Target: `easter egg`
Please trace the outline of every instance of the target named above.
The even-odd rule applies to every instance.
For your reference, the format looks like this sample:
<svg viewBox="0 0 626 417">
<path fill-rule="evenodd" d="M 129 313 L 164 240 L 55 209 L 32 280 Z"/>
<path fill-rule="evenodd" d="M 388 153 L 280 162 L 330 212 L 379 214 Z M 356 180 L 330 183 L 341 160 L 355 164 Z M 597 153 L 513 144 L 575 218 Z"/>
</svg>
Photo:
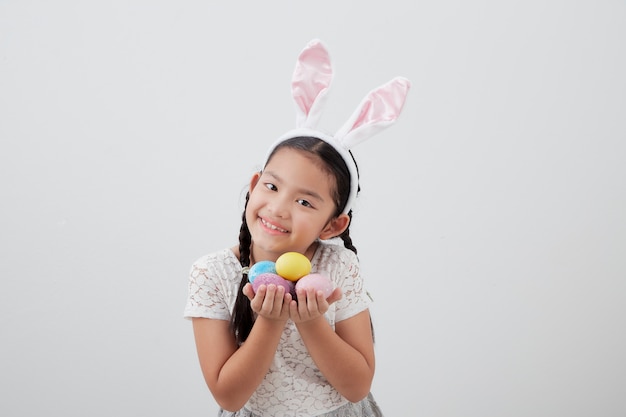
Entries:
<svg viewBox="0 0 626 417">
<path fill-rule="evenodd" d="M 259 274 L 266 273 L 276 273 L 275 264 L 273 261 L 269 261 L 261 261 L 256 263 L 249 269 L 248 276 L 248 282 L 253 283 L 255 279 Z"/>
<path fill-rule="evenodd" d="M 307 257 L 297 252 L 286 252 L 277 259 L 275 265 L 277 274 L 291 281 L 296 281 L 310 272 L 311 268 L 311 263 Z"/>
<path fill-rule="evenodd" d="M 324 295 L 324 298 L 328 298 L 333 291 L 334 288 L 332 283 L 328 277 L 324 275 L 316 273 L 306 275 L 298 280 L 295 285 L 296 290 L 303 289 L 301 290 L 313 289 L 317 292 L 318 291 L 322 291 Z"/>
<path fill-rule="evenodd" d="M 281 286 L 285 289 L 285 293 L 293 293 L 294 287 L 294 283 L 276 274 L 272 273 L 262 273 L 257 275 L 252 284 L 253 291 L 256 293 L 261 285 L 268 285 L 273 284 L 277 286 Z"/>
</svg>

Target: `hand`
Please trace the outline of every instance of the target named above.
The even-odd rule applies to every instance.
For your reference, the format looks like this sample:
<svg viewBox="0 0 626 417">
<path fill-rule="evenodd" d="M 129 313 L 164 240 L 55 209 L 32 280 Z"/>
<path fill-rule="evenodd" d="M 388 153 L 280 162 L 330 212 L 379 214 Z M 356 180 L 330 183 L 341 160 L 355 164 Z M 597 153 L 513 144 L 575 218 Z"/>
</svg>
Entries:
<svg viewBox="0 0 626 417">
<path fill-rule="evenodd" d="M 249 283 L 244 286 L 243 291 L 250 301 L 253 312 L 260 316 L 271 320 L 286 321 L 289 317 L 289 306 L 292 300 L 291 294 L 285 291 L 284 287 L 272 284 L 268 285 L 261 285 L 255 294 L 253 290 L 252 285 Z"/>
<path fill-rule="evenodd" d="M 322 291 L 316 291 L 313 289 L 304 290 L 300 289 L 297 290 L 297 297 L 298 301 L 292 301 L 289 308 L 289 315 L 295 324 L 313 320 L 324 315 L 328 310 L 331 304 L 341 299 L 342 293 L 340 288 L 335 288 L 326 300 Z"/>
</svg>

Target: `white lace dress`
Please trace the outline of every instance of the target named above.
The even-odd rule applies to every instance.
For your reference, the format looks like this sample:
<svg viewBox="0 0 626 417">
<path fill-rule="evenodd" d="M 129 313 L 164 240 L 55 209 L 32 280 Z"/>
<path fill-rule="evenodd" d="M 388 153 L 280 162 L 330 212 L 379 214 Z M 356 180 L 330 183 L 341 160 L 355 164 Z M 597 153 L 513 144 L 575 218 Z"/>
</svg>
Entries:
<svg viewBox="0 0 626 417">
<path fill-rule="evenodd" d="M 265 378 L 242 410 L 235 413 L 221 411 L 220 416 L 282 417 L 313 416 L 382 416 L 371 395 L 359 403 L 350 403 L 330 385 L 315 365 L 301 339 L 294 323 L 288 319 L 272 364 Z M 229 248 L 202 257 L 193 264 L 190 274 L 188 299 L 184 312 L 184 318 L 200 317 L 225 320 L 230 320 L 243 270 L 238 260 Z M 336 322 L 347 319 L 368 308 L 371 301 L 365 290 L 359 271 L 359 264 L 355 254 L 341 245 L 321 241 L 311 262 L 312 272 L 325 273 L 343 292 L 342 299 L 332 304 L 325 317 L 333 328 Z"/>
</svg>

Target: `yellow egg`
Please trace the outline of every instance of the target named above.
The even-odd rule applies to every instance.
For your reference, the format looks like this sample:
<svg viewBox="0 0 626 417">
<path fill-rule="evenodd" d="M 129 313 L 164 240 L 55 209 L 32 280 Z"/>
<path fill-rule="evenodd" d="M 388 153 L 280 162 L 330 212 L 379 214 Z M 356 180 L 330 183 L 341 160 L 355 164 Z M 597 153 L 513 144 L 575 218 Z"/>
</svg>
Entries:
<svg viewBox="0 0 626 417">
<path fill-rule="evenodd" d="M 296 281 L 310 272 L 311 268 L 311 263 L 307 257 L 297 252 L 288 252 L 283 254 L 276 260 L 275 265 L 276 273 L 286 279 L 292 281 Z"/>
</svg>

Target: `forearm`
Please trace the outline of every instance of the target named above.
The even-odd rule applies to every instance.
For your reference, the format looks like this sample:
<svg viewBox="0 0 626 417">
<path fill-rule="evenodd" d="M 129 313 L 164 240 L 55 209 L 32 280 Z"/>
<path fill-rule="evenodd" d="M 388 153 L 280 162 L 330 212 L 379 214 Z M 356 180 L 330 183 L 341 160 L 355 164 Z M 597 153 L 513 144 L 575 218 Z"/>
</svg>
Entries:
<svg viewBox="0 0 626 417">
<path fill-rule="evenodd" d="M 216 381 L 212 385 L 211 390 L 217 402 L 226 410 L 235 411 L 241 409 L 258 387 L 267 373 L 272 363 L 282 333 L 284 329 L 284 322 L 268 320 L 262 317 L 258 317 L 245 343 L 240 346 L 224 364 L 218 373 Z"/>
<path fill-rule="evenodd" d="M 305 344 L 310 354 L 317 366 L 332 386 L 345 397 L 352 402 L 356 402 L 362 399 L 369 393 L 374 374 L 375 367 L 374 363 L 373 348 L 369 355 L 364 354 L 340 337 L 322 316 L 314 320 L 298 324 L 298 329 Z"/>
</svg>

